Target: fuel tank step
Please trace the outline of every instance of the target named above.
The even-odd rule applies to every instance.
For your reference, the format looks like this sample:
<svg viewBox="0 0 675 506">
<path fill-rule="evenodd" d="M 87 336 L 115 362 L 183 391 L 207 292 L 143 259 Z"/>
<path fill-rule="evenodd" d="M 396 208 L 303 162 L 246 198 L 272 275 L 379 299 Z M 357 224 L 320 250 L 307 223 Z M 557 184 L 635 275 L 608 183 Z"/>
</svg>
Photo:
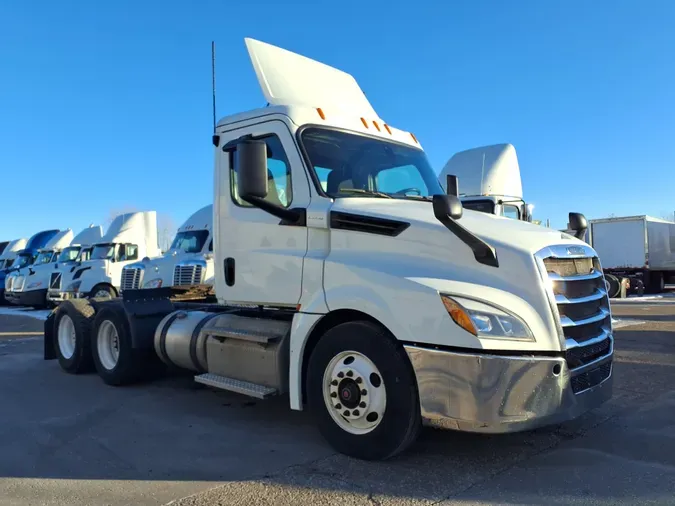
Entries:
<svg viewBox="0 0 675 506">
<path fill-rule="evenodd" d="M 211 373 L 205 373 L 194 377 L 195 381 L 202 384 L 216 388 L 242 394 L 260 399 L 264 399 L 277 394 L 277 389 L 244 381 L 229 378 Z"/>
</svg>

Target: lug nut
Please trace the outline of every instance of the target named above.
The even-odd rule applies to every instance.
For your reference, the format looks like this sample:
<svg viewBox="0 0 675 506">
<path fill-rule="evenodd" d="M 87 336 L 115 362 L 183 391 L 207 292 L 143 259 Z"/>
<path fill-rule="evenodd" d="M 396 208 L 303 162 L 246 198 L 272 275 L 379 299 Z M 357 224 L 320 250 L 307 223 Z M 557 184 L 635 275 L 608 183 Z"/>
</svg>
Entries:
<svg viewBox="0 0 675 506">
<path fill-rule="evenodd" d="M 343 413 L 343 414 L 345 417 L 349 417 L 350 416 L 350 412 L 349 410 L 345 410 Z"/>
<path fill-rule="evenodd" d="M 342 372 L 340 372 L 337 374 L 338 378 L 342 378 L 344 377 L 344 373 Z"/>
<path fill-rule="evenodd" d="M 348 377 L 352 377 L 353 376 L 353 372 L 350 370 L 349 371 L 348 370 L 346 374 Z"/>
<path fill-rule="evenodd" d="M 336 398 L 337 397 L 337 393 L 335 392 L 333 392 L 330 394 L 332 398 Z"/>
<path fill-rule="evenodd" d="M 354 416 L 359 416 L 359 412 L 358 410 L 354 410 L 353 413 Z"/>
<path fill-rule="evenodd" d="M 367 391 L 366 389 L 362 389 L 360 393 L 361 393 L 362 397 L 363 396 L 367 395 Z"/>
<path fill-rule="evenodd" d="M 359 407 L 364 408 L 366 407 L 366 403 L 364 402 L 360 402 Z"/>
<path fill-rule="evenodd" d="M 332 386 L 336 386 L 338 385 L 338 381 L 336 380 L 332 380 L 331 383 Z"/>
<path fill-rule="evenodd" d="M 355 380 L 357 384 L 361 384 L 363 380 L 362 379 L 361 377 L 357 377 Z"/>
<path fill-rule="evenodd" d="M 335 408 L 339 410 L 340 409 L 342 408 L 341 404 L 339 403 L 335 405 Z"/>
</svg>

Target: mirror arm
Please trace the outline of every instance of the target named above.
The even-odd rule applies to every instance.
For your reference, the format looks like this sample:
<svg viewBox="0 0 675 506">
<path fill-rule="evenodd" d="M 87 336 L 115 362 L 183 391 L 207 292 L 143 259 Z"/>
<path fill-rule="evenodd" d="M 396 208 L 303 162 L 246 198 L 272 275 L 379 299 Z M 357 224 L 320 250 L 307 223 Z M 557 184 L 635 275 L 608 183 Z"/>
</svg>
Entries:
<svg viewBox="0 0 675 506">
<path fill-rule="evenodd" d="M 287 209 L 276 205 L 262 198 L 251 196 L 246 197 L 240 196 L 241 199 L 258 208 L 280 219 L 287 224 L 303 225 L 302 220 L 304 214 L 294 209 Z"/>
<path fill-rule="evenodd" d="M 474 254 L 475 259 L 480 263 L 488 266 L 499 267 L 499 263 L 497 258 L 496 251 L 494 248 L 482 240 L 449 216 L 436 217 L 443 225 L 463 242 L 470 247 Z"/>
</svg>

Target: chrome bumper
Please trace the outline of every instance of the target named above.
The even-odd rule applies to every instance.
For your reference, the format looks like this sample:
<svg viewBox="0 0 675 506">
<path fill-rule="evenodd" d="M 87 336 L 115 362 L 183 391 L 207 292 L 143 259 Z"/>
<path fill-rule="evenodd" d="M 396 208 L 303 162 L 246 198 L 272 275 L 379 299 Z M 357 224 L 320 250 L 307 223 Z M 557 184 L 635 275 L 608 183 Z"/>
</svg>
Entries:
<svg viewBox="0 0 675 506">
<path fill-rule="evenodd" d="M 608 354 L 571 372 L 564 357 L 502 356 L 498 355 L 452 352 L 409 346 L 405 346 L 417 378 L 421 412 L 425 424 L 443 428 L 474 432 L 495 433 L 516 432 L 567 421 L 601 405 L 612 397 L 612 368 L 613 346 Z"/>
<path fill-rule="evenodd" d="M 78 298 L 82 298 L 81 293 L 71 292 L 65 292 L 54 290 L 49 290 L 47 294 L 47 299 L 54 304 L 58 304 L 67 300 Z"/>
</svg>

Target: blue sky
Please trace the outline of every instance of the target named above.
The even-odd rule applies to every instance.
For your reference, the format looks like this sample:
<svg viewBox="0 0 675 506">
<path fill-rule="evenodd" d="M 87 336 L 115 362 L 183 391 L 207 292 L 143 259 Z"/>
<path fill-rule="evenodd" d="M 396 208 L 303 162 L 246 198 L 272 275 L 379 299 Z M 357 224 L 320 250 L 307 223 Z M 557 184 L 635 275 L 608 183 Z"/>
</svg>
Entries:
<svg viewBox="0 0 675 506">
<path fill-rule="evenodd" d="M 569 210 L 584 212 L 588 218 L 646 213 L 658 216 L 675 211 L 675 174 L 672 151 L 675 134 L 675 1 L 451 1 L 269 1 L 243 2 L 207 0 L 193 1 L 119 0 L 115 2 L 69 1 L 9 1 L 0 4 L 0 188 L 2 192 L 0 240 L 30 235 L 40 229 L 72 227 L 76 232 L 90 223 L 104 223 L 112 211 L 132 208 L 153 209 L 179 223 L 212 199 L 210 41 L 217 41 L 218 117 L 265 105 L 242 41 L 247 35 L 295 51 L 354 74 L 381 117 L 392 125 L 416 133 L 437 172 L 454 152 L 489 143 L 512 142 L 518 151 L 526 199 L 535 204 L 535 217 L 562 229 Z"/>
</svg>

